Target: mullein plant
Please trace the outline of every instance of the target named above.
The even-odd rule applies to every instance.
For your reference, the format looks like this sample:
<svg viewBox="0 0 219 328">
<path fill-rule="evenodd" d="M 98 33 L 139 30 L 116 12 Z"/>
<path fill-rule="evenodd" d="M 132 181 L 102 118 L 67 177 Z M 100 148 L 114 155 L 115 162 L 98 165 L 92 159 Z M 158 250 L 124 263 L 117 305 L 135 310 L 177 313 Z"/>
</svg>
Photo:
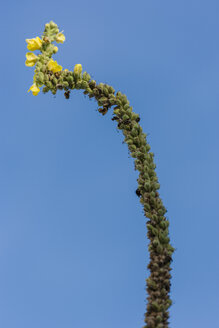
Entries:
<svg viewBox="0 0 219 328">
<path fill-rule="evenodd" d="M 148 295 L 147 300 L 147 304 L 143 328 L 169 328 L 169 312 L 168 310 L 172 303 L 169 295 L 171 284 L 171 270 L 172 255 L 175 250 L 171 245 L 168 230 L 169 222 L 165 216 L 166 210 L 161 199 L 158 191 L 160 187 L 155 170 L 156 166 L 154 162 L 154 153 L 150 151 L 150 147 L 147 141 L 146 136 L 139 123 L 140 119 L 139 115 L 134 112 L 128 101 L 126 96 L 120 92 L 116 93 L 113 87 L 103 83 L 97 83 L 85 70 L 82 74 L 82 64 L 75 64 L 73 71 L 64 68 L 51 58 L 58 51 L 58 47 L 53 42 L 62 43 L 66 40 L 63 33 L 53 21 L 49 23 L 45 24 L 45 29 L 41 38 L 26 39 L 28 51 L 26 55 L 26 66 L 31 67 L 35 67 L 33 80 L 33 84 L 27 92 L 31 91 L 34 96 L 39 94 L 41 86 L 44 94 L 50 91 L 54 94 L 59 90 L 64 90 L 64 95 L 68 100 L 71 90 L 76 89 L 85 90 L 82 92 L 90 98 L 95 98 L 98 104 L 98 111 L 104 116 L 112 106 L 114 115 L 112 119 L 118 123 L 117 128 L 123 131 L 124 141 L 127 143 L 130 154 L 135 160 L 135 170 L 139 170 L 138 186 L 136 193 L 144 209 L 144 214 L 148 221 L 146 222 L 147 230 L 147 236 L 150 241 L 148 248 L 150 253 L 150 262 L 147 267 L 150 271 L 150 275 L 146 280 L 146 288 Z M 32 52 L 37 50 L 40 52 L 37 55 Z"/>
</svg>

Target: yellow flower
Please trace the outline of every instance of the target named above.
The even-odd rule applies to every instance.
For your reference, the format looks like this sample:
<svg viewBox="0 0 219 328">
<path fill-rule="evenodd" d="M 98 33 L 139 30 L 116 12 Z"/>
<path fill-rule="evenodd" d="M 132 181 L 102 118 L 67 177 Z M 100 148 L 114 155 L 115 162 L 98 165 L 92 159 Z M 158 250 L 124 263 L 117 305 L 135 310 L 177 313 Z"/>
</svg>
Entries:
<svg viewBox="0 0 219 328">
<path fill-rule="evenodd" d="M 55 73 L 62 70 L 62 66 L 60 64 L 59 66 L 56 60 L 55 62 L 52 58 L 48 63 L 48 69 L 52 71 L 54 73 Z"/>
<path fill-rule="evenodd" d="M 34 66 L 36 62 L 38 57 L 33 53 L 28 52 L 26 55 L 27 60 L 25 61 L 25 65 L 29 67 L 30 67 Z"/>
<path fill-rule="evenodd" d="M 58 33 L 56 37 L 56 42 L 61 43 L 63 43 L 65 41 L 65 37 L 63 33 Z"/>
<path fill-rule="evenodd" d="M 82 65 L 80 64 L 76 64 L 74 68 L 74 73 L 76 73 L 80 74 L 82 71 Z"/>
<path fill-rule="evenodd" d="M 36 62 L 34 61 L 30 61 L 26 60 L 25 63 L 25 65 L 29 67 L 33 67 L 34 66 Z"/>
<path fill-rule="evenodd" d="M 26 39 L 26 41 L 28 44 L 27 46 L 28 50 L 32 51 L 37 50 L 39 50 L 41 48 L 42 44 L 42 40 L 38 37 L 31 39 Z"/>
<path fill-rule="evenodd" d="M 35 82 L 30 88 L 28 91 L 28 92 L 31 91 L 33 92 L 31 93 L 35 96 L 39 94 L 38 93 L 40 92 L 40 89 L 36 86 Z"/>
</svg>

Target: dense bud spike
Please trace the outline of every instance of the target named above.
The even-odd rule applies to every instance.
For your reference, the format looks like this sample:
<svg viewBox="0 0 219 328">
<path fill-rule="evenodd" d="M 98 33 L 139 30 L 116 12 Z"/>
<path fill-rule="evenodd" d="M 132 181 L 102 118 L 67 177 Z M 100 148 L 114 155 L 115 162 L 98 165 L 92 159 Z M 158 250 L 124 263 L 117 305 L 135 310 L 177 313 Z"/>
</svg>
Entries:
<svg viewBox="0 0 219 328">
<path fill-rule="evenodd" d="M 145 314 L 145 328 L 168 328 L 168 324 L 169 312 L 166 310 L 171 306 L 172 302 L 169 297 L 171 272 L 170 264 L 172 260 L 172 255 L 175 250 L 169 243 L 168 231 L 169 223 L 164 215 L 167 211 L 164 206 L 158 192 L 160 185 L 155 171 L 156 167 L 154 160 L 154 153 L 150 151 L 150 146 L 147 142 L 146 135 L 139 124 L 140 119 L 139 115 L 133 112 L 133 108 L 130 106 L 126 96 L 119 91 L 115 95 L 115 91 L 113 87 L 103 83 L 97 84 L 95 80 L 91 80 L 91 76 L 86 72 L 82 72 L 82 68 L 81 64 L 76 64 L 73 71 L 65 70 L 56 62 L 51 59 L 52 55 L 57 52 L 58 48 L 54 46 L 53 42 L 63 43 L 65 37 L 54 22 L 45 23 L 45 29 L 42 38 L 27 39 L 29 49 L 40 50 L 41 54 L 37 56 L 28 54 L 29 61 L 25 64 L 30 67 L 36 65 L 34 72 L 34 84 L 30 89 L 33 93 L 33 95 L 37 95 L 42 85 L 44 93 L 51 91 L 53 95 L 59 90 L 64 90 L 64 97 L 69 100 L 70 90 L 76 89 L 81 90 L 90 98 L 95 98 L 99 107 L 97 110 L 104 116 L 113 105 L 113 113 L 115 115 L 112 119 L 118 123 L 117 128 L 123 131 L 130 155 L 134 158 L 135 170 L 139 170 L 138 187 L 136 190 L 136 194 L 139 198 L 144 210 L 145 217 L 149 219 L 146 224 L 147 228 L 147 235 L 150 241 L 148 248 L 150 253 L 150 262 L 147 267 L 150 271 L 150 277 L 146 279 L 148 298 L 147 311 Z"/>
</svg>

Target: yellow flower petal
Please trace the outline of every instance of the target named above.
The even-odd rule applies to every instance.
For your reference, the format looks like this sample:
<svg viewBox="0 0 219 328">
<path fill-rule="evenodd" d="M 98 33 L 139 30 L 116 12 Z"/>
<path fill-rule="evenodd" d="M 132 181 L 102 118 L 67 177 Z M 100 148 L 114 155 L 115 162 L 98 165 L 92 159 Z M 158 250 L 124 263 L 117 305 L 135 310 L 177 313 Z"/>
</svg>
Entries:
<svg viewBox="0 0 219 328">
<path fill-rule="evenodd" d="M 62 66 L 60 65 L 58 65 L 53 69 L 53 73 L 55 73 L 62 70 Z"/>
<path fill-rule="evenodd" d="M 35 85 L 37 84 L 33 84 L 28 91 L 28 92 L 31 91 L 33 92 L 31 93 L 35 96 L 39 94 L 38 93 L 40 92 L 40 89 Z"/>
<path fill-rule="evenodd" d="M 28 50 L 34 51 L 35 50 L 39 50 L 41 47 L 42 46 L 42 42 L 40 38 L 38 37 L 31 39 L 26 39 L 26 41 L 28 44 L 27 46 Z"/>
<path fill-rule="evenodd" d="M 38 44 L 39 48 L 42 46 L 42 40 L 38 37 L 36 37 L 35 40 L 36 43 Z"/>
<path fill-rule="evenodd" d="M 80 74 L 82 71 L 82 65 L 80 64 L 76 64 L 74 68 L 74 73 L 76 73 Z"/>
<path fill-rule="evenodd" d="M 48 63 L 48 69 L 52 71 L 52 70 L 54 67 L 54 65 L 55 63 L 53 59 L 51 59 Z"/>
<path fill-rule="evenodd" d="M 56 42 L 61 43 L 63 43 L 65 41 L 65 37 L 63 33 L 58 33 L 56 37 Z"/>
<path fill-rule="evenodd" d="M 55 73 L 62 70 L 62 66 L 60 64 L 59 66 L 56 60 L 55 62 L 52 58 L 48 63 L 48 69 L 52 71 L 54 73 Z"/>
<path fill-rule="evenodd" d="M 29 67 L 33 67 L 35 65 L 36 61 L 32 61 L 26 60 L 25 63 L 25 65 Z"/>
<path fill-rule="evenodd" d="M 32 52 L 28 52 L 27 54 L 26 52 L 26 57 L 28 61 L 30 61 L 37 60 L 37 56 L 33 53 Z"/>
</svg>

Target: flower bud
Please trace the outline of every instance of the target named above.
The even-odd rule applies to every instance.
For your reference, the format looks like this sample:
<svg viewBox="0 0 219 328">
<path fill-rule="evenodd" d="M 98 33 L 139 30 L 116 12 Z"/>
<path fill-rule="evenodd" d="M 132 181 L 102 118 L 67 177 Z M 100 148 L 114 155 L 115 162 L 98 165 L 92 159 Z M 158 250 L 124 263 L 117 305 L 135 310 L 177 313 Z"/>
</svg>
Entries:
<svg viewBox="0 0 219 328">
<path fill-rule="evenodd" d="M 43 83 L 44 81 L 44 74 L 41 72 L 39 72 L 36 77 L 36 81 L 39 83 Z"/>
<path fill-rule="evenodd" d="M 115 93 L 115 89 L 112 88 L 114 87 L 109 86 L 108 91 L 109 89 L 109 93 Z"/>
<path fill-rule="evenodd" d="M 156 247 L 156 251 L 160 254 L 163 252 L 163 248 L 161 244 L 160 244 Z"/>
<path fill-rule="evenodd" d="M 76 64 L 74 67 L 74 73 L 79 74 L 81 74 L 82 70 L 82 65 L 80 64 Z"/>
<path fill-rule="evenodd" d="M 68 87 L 69 85 L 70 84 L 66 81 L 65 81 L 62 83 L 64 87 Z"/>
<path fill-rule="evenodd" d="M 120 113 L 120 109 L 114 109 L 114 114 L 116 115 Z"/>
<path fill-rule="evenodd" d="M 88 87 L 88 83 L 87 82 L 83 80 L 81 84 L 82 89 L 86 89 Z M 72 79 L 73 81 L 73 78 Z"/>
<path fill-rule="evenodd" d="M 72 75 L 69 75 L 67 78 L 67 80 L 69 83 L 73 83 L 73 79 Z"/>
</svg>

